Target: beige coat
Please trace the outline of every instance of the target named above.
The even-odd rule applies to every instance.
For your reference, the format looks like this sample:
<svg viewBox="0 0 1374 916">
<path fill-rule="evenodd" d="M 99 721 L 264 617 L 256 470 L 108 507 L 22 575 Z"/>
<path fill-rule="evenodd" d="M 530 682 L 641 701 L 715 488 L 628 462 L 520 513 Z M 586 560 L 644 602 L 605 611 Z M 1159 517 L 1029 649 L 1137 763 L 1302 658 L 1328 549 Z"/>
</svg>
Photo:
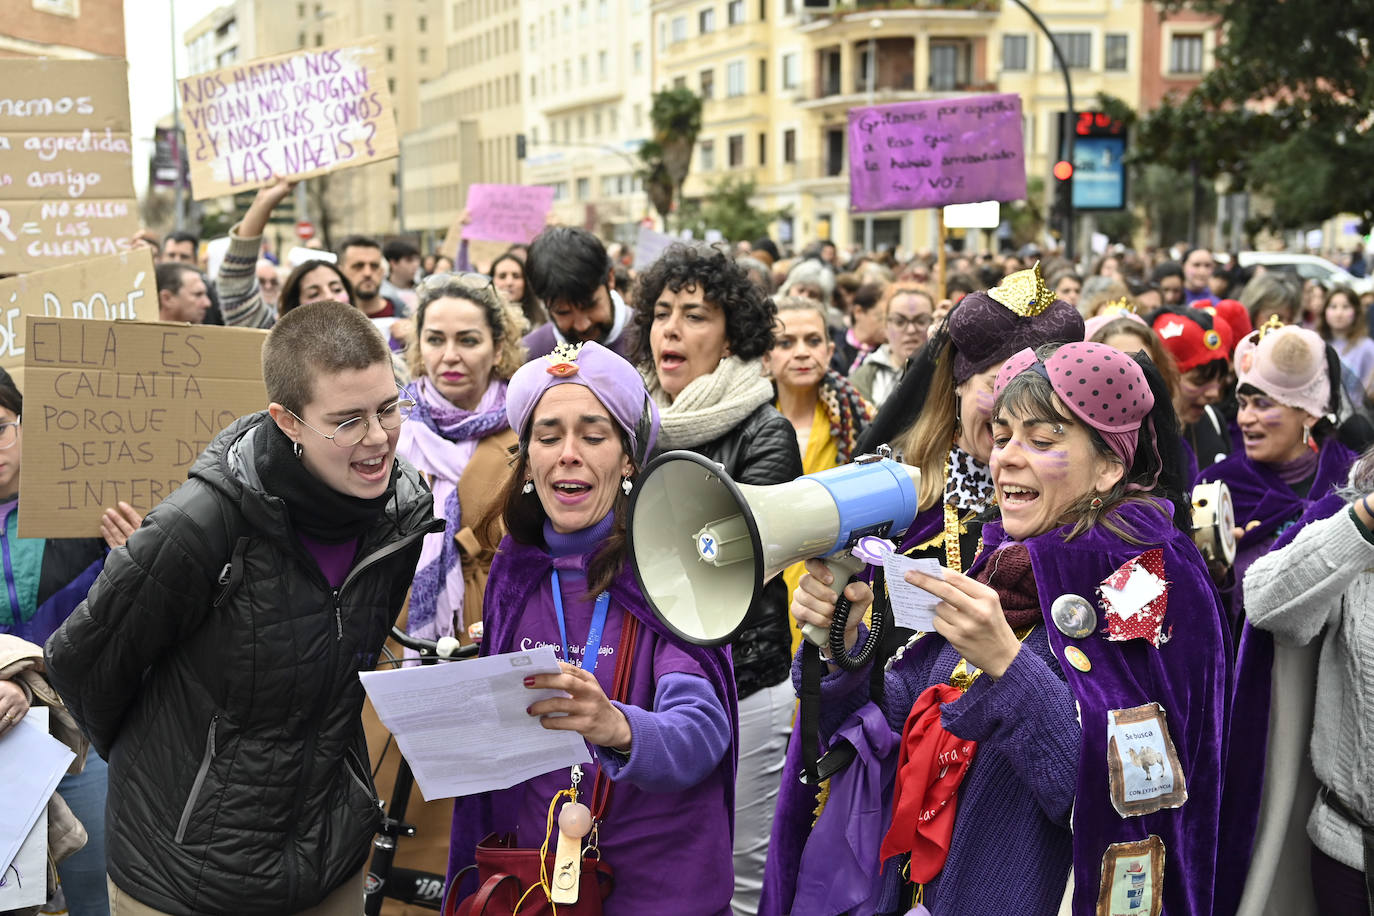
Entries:
<svg viewBox="0 0 1374 916">
<path fill-rule="evenodd" d="M 84 768 L 88 743 L 60 698 L 45 678 L 42 648 L 12 635 L 0 633 L 0 680 L 14 680 L 25 690 L 31 705 L 42 705 L 50 708 L 50 730 L 53 736 L 71 748 L 77 755 L 68 770 L 69 775 L 79 773 Z M 88 839 L 86 830 L 58 794 L 54 793 L 48 801 L 48 896 L 52 896 L 56 887 L 56 864 L 84 847 Z M 23 913 L 35 913 L 38 908 L 17 911 Z"/>
</svg>

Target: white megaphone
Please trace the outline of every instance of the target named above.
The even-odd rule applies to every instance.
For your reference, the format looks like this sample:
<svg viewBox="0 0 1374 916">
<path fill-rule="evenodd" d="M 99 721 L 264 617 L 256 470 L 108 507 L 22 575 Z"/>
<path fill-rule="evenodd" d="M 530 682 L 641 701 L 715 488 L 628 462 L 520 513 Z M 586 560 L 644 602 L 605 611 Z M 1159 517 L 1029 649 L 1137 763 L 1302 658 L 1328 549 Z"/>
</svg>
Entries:
<svg viewBox="0 0 1374 916">
<path fill-rule="evenodd" d="M 837 595 L 865 563 L 848 552 L 862 537 L 900 538 L 912 524 L 917 510 L 920 470 L 891 460 L 885 454 L 861 457 L 853 463 L 771 486 L 738 485 L 716 463 L 691 451 L 668 452 L 652 463 L 641 477 L 631 499 L 628 528 L 632 566 L 640 586 L 655 613 L 674 633 L 690 643 L 713 646 L 729 642 L 745 624 L 748 613 L 766 582 L 797 561 L 821 556 L 831 568 Z M 815 645 L 826 646 L 828 633 L 810 625 L 803 632 Z"/>
</svg>

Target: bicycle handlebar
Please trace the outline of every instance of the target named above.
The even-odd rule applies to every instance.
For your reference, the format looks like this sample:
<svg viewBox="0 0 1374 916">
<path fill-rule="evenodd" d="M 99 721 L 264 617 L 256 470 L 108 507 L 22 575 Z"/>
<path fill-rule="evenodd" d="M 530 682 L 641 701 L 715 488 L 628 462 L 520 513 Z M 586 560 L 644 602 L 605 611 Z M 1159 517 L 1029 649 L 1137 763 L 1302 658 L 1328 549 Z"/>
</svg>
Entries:
<svg viewBox="0 0 1374 916">
<path fill-rule="evenodd" d="M 391 629 L 391 638 L 403 646 L 418 652 L 423 656 L 444 659 L 455 659 L 475 657 L 480 649 L 479 644 L 460 645 L 455 637 L 444 637 L 437 641 L 421 639 L 411 636 L 394 625 Z"/>
</svg>

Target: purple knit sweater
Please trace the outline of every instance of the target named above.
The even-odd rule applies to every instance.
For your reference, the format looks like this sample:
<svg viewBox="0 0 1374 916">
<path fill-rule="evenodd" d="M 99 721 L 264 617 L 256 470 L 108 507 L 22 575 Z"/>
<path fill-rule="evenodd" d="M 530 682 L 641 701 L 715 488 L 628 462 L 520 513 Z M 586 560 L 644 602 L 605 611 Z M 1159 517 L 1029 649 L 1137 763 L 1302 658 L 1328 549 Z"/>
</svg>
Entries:
<svg viewBox="0 0 1374 916">
<path fill-rule="evenodd" d="M 1076 786 L 1080 735 L 1074 698 L 1048 646 L 1043 626 L 1036 626 L 1000 681 L 981 676 L 962 698 L 943 707 L 942 725 L 960 738 L 979 741 L 975 758 L 960 788 L 949 857 L 941 874 L 925 887 L 923 902 L 933 916 L 1000 916 L 1009 912 L 1054 913 L 1061 902 L 1073 858 L 1069 824 Z M 885 677 L 883 712 L 890 727 L 899 735 L 914 701 L 928 685 L 947 682 L 961 655 L 940 637 L 931 633 L 915 644 Z M 869 700 L 869 671 L 835 672 L 822 681 L 821 732 L 827 738 Z M 884 864 L 879 913 L 906 913 L 912 887 L 902 883 L 898 858 Z M 884 811 L 882 823 L 869 824 L 866 829 L 886 832 L 891 811 Z M 794 683 L 800 684 L 800 661 L 794 664 Z"/>
</svg>

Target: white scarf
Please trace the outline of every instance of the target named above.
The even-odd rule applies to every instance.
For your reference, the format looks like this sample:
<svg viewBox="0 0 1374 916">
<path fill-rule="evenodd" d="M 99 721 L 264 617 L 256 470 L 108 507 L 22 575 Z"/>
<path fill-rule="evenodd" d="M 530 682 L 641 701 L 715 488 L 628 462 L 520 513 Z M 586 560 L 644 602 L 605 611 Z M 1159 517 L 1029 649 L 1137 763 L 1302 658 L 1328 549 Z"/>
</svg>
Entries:
<svg viewBox="0 0 1374 916">
<path fill-rule="evenodd" d="M 657 444 L 664 449 L 691 449 L 714 441 L 737 426 L 761 405 L 774 399 L 772 384 L 762 377 L 760 360 L 745 361 L 733 355 L 722 359 L 714 371 L 693 380 L 670 402 L 662 388 L 652 365 L 641 370 L 650 394 L 660 409 L 661 423 Z"/>
</svg>

